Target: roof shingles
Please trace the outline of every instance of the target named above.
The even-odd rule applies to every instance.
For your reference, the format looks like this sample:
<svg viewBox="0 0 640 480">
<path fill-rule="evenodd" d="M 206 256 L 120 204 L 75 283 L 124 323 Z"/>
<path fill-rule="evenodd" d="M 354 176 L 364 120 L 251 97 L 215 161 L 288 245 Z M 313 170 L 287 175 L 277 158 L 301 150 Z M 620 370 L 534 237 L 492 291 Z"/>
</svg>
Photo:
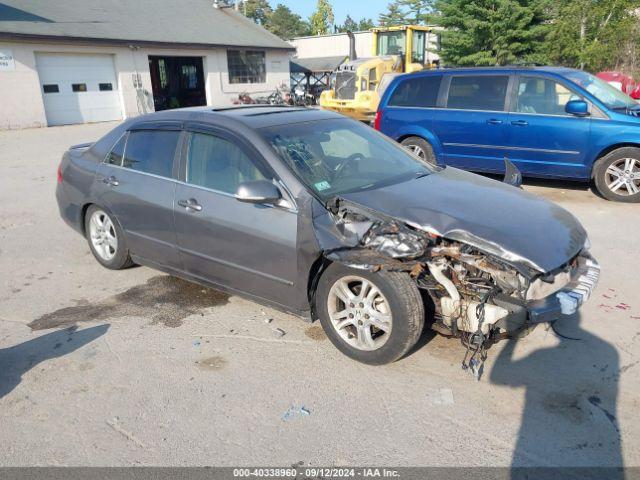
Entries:
<svg viewBox="0 0 640 480">
<path fill-rule="evenodd" d="M 212 0 L 73 0 L 55 1 L 29 0 L 0 0 L 0 38 L 34 36 L 101 40 L 105 41 L 192 45 L 254 47 L 293 50 L 292 46 L 253 22 L 231 8 L 214 8 Z"/>
</svg>

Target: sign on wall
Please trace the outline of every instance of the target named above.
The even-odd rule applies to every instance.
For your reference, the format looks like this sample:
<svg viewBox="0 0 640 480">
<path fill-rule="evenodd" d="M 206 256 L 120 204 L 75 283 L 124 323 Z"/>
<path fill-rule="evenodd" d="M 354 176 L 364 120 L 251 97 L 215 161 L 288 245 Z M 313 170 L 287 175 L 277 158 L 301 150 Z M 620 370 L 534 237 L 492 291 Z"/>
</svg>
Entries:
<svg viewBox="0 0 640 480">
<path fill-rule="evenodd" d="M 2 49 L 4 50 L 0 50 L 0 71 L 11 71 L 15 70 L 15 62 L 12 51 L 7 49 Z"/>
</svg>

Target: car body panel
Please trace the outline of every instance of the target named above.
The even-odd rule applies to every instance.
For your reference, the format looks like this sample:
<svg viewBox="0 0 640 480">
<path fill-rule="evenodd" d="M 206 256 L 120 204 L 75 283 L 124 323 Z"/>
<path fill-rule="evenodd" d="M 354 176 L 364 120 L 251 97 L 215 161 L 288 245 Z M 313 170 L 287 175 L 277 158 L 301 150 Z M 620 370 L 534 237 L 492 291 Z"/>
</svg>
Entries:
<svg viewBox="0 0 640 480">
<path fill-rule="evenodd" d="M 586 240 L 586 233 L 574 216 L 559 206 L 512 186 L 451 167 L 447 167 L 434 174 L 378 189 L 374 196 L 367 192 L 360 192 L 341 195 L 346 199 L 394 218 L 400 219 L 417 228 L 423 229 L 454 240 L 463 241 L 509 261 L 525 263 L 541 271 L 550 271 L 565 263 L 582 249 Z"/>
</svg>

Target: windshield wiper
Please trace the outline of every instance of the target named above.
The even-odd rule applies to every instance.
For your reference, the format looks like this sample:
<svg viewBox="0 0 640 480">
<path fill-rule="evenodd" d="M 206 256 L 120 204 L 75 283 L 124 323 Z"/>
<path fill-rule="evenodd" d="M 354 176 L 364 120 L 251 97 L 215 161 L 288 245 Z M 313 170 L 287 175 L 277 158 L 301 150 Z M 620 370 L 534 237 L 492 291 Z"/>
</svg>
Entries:
<svg viewBox="0 0 640 480">
<path fill-rule="evenodd" d="M 424 172 L 417 172 L 415 173 L 415 177 L 416 179 L 424 177 L 430 175 L 431 172 L 426 172 L 426 171 Z"/>
</svg>

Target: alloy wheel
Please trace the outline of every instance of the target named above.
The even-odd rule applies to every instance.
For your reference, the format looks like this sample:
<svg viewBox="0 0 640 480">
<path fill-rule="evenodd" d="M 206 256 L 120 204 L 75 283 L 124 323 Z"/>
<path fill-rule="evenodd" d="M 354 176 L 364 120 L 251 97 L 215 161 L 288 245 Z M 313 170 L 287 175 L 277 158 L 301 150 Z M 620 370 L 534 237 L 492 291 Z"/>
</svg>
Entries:
<svg viewBox="0 0 640 480">
<path fill-rule="evenodd" d="M 634 195 L 640 192 L 640 161 L 634 158 L 622 158 L 609 165 L 605 172 L 605 180 L 607 188 L 618 195 L 627 196 Z"/>
<path fill-rule="evenodd" d="M 96 210 L 91 216 L 89 224 L 90 236 L 92 245 L 95 251 L 103 260 L 108 261 L 112 260 L 116 254 L 118 243 L 115 227 L 109 216 L 103 210 Z"/>
<path fill-rule="evenodd" d="M 379 349 L 386 343 L 390 336 L 392 325 L 392 316 L 389 303 L 378 287 L 371 281 L 358 276 L 346 276 L 337 280 L 330 289 L 327 301 L 329 318 L 332 326 L 345 342 L 356 349 L 370 351 Z"/>
</svg>

